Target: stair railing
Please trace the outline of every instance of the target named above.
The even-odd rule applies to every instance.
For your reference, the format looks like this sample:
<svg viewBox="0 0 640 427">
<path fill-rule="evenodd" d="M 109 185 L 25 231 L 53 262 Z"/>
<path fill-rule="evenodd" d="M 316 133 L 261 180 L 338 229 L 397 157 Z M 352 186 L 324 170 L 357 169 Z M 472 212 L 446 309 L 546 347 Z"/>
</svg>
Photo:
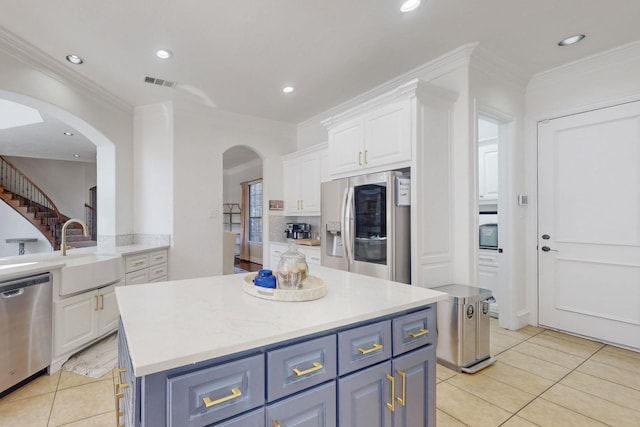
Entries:
<svg viewBox="0 0 640 427">
<path fill-rule="evenodd" d="M 26 176 L 22 173 L 12 164 L 2 156 L 0 156 L 0 186 L 10 192 L 26 199 L 55 213 L 58 219 L 58 223 L 62 224 L 65 218 L 52 201 L 41 189 Z"/>
<path fill-rule="evenodd" d="M 91 240 L 97 240 L 97 212 L 95 208 L 85 203 L 84 208 L 85 206 L 85 222 L 90 232 Z"/>
</svg>

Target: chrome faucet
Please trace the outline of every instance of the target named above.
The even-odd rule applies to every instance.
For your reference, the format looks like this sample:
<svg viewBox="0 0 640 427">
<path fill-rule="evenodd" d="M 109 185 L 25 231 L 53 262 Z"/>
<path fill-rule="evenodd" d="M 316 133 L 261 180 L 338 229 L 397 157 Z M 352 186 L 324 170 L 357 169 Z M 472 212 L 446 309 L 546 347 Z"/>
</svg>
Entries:
<svg viewBox="0 0 640 427">
<path fill-rule="evenodd" d="M 81 225 L 83 229 L 84 235 L 86 237 L 90 236 L 89 235 L 87 226 L 84 221 L 77 219 L 70 219 L 65 222 L 62 228 L 61 235 L 61 256 L 66 256 L 66 250 L 72 247 L 66 245 L 66 230 L 69 225 L 73 223 L 77 223 Z"/>
</svg>

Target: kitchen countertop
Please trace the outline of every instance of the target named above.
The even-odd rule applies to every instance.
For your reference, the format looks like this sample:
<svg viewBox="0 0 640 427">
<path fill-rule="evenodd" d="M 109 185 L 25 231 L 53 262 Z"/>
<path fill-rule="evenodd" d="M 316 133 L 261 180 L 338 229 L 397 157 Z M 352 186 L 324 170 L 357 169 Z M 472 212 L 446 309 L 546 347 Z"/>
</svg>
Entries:
<svg viewBox="0 0 640 427">
<path fill-rule="evenodd" d="M 242 290 L 245 274 L 240 274 L 190 279 L 116 288 L 116 295 L 135 375 L 142 376 L 272 344 L 427 305 L 448 298 L 445 293 L 314 265 L 311 274 L 322 279 L 327 287 L 327 296 L 317 300 L 301 302 L 289 302 L 271 301 L 250 296 Z"/>
<path fill-rule="evenodd" d="M 0 280 L 6 280 L 16 277 L 44 272 L 63 267 L 72 258 L 84 255 L 90 255 L 94 254 L 99 255 L 127 256 L 146 251 L 166 249 L 168 245 L 135 244 L 115 247 L 95 247 L 76 248 L 67 250 L 68 258 L 61 256 L 60 251 L 12 256 L 0 258 Z"/>
</svg>

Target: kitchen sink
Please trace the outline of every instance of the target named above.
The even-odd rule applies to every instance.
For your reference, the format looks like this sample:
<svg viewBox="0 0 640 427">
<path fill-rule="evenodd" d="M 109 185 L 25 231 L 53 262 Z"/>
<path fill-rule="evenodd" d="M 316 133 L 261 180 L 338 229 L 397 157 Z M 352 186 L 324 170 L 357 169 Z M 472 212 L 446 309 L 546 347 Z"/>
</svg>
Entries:
<svg viewBox="0 0 640 427">
<path fill-rule="evenodd" d="M 85 291 L 109 284 L 122 279 L 124 275 L 124 261 L 120 255 L 78 254 L 76 255 L 68 255 L 63 258 L 65 265 L 61 270 L 60 295 L 67 295 Z"/>
</svg>

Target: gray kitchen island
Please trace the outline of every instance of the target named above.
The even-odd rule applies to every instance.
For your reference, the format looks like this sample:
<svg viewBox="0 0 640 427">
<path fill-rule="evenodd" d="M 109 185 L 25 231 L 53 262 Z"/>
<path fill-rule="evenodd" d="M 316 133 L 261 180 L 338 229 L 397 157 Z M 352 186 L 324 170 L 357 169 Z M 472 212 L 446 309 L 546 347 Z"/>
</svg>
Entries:
<svg viewBox="0 0 640 427">
<path fill-rule="evenodd" d="M 314 266 L 310 274 L 326 284 L 326 296 L 311 301 L 287 302 L 258 298 L 242 290 L 249 278 L 244 274 L 182 280 L 117 288 L 116 293 L 121 316 L 119 340 L 119 378 L 117 389 L 118 424 L 128 426 L 243 426 L 435 426 L 436 302 L 447 298 L 447 294 L 431 290 L 322 267 Z"/>
</svg>

